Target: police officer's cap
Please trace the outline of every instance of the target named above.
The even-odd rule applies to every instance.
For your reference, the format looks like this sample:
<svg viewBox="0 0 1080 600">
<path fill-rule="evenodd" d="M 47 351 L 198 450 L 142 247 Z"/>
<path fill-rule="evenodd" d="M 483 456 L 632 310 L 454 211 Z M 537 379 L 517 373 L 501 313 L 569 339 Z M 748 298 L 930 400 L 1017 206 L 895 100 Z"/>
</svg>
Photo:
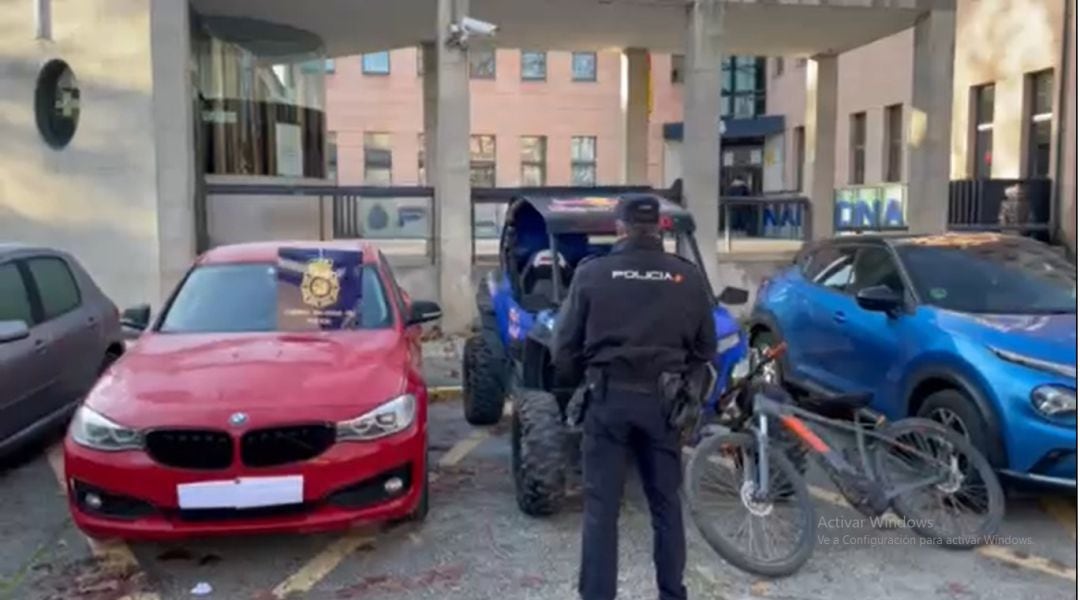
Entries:
<svg viewBox="0 0 1080 600">
<path fill-rule="evenodd" d="M 658 201 L 655 197 L 648 195 L 633 195 L 621 197 L 617 213 L 617 218 L 625 223 L 631 224 L 655 225 L 659 223 L 660 217 L 660 206 Z"/>
</svg>

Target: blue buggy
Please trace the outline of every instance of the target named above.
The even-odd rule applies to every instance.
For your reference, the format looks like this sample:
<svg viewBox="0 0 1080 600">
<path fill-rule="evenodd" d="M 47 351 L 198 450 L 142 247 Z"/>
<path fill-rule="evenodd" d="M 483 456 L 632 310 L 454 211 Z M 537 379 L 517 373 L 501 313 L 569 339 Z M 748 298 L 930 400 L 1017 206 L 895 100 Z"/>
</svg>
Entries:
<svg viewBox="0 0 1080 600">
<path fill-rule="evenodd" d="M 580 474 L 580 437 L 566 425 L 567 406 L 575 390 L 555 387 L 550 350 L 558 309 L 579 264 L 585 257 L 607 253 L 615 240 L 615 208 L 619 200 L 618 194 L 598 196 L 527 195 L 513 198 L 508 206 L 499 246 L 499 267 L 480 282 L 478 291 L 479 331 L 466 341 L 463 362 L 464 411 L 466 420 L 473 425 L 493 425 L 502 418 L 507 397 L 512 403 L 512 468 L 519 508 L 527 514 L 537 516 L 557 513 L 571 478 Z M 729 379 L 747 368 L 747 343 L 738 323 L 721 304 L 745 302 L 745 291 L 728 288 L 716 299 L 715 324 L 720 345 L 714 363 L 717 379 L 703 405 L 706 416 L 719 412 L 716 405 Z M 693 236 L 694 224 L 691 214 L 681 205 L 659 197 L 664 246 L 701 266 L 703 261 Z"/>
</svg>

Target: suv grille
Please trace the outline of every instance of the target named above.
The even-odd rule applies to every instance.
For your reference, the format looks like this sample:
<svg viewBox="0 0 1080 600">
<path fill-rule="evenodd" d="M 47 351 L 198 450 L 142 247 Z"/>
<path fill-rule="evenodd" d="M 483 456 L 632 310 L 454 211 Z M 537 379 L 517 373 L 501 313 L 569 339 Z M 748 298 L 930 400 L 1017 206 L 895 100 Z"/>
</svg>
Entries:
<svg viewBox="0 0 1080 600">
<path fill-rule="evenodd" d="M 321 454 L 336 441 L 336 429 L 328 424 L 313 424 L 270 428 L 254 430 L 244 434 L 241 440 L 241 456 L 243 464 L 250 467 L 268 467 L 308 460 Z"/>
<path fill-rule="evenodd" d="M 233 461 L 233 445 L 231 437 L 225 432 L 210 430 L 166 429 L 152 431 L 146 434 L 145 440 L 147 451 L 154 460 L 166 466 L 190 469 L 209 470 L 227 469 Z"/>
</svg>

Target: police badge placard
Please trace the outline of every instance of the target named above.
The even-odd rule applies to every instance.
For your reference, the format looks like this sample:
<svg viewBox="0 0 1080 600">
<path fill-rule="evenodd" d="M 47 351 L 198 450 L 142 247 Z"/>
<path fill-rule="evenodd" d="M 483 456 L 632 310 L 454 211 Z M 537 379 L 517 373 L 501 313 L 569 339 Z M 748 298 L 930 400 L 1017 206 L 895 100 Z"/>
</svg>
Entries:
<svg viewBox="0 0 1080 600">
<path fill-rule="evenodd" d="M 298 248 L 281 248 L 278 253 L 277 276 L 278 316 L 279 329 L 286 331 L 311 331 L 340 329 L 354 322 L 361 296 L 362 253 L 357 251 Z"/>
</svg>

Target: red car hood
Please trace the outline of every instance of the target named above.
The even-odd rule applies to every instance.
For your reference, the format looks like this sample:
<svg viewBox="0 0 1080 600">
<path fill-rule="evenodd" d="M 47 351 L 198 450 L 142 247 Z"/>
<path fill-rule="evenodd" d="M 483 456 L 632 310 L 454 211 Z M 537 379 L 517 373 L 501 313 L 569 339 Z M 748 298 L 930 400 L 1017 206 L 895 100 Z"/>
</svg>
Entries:
<svg viewBox="0 0 1080 600">
<path fill-rule="evenodd" d="M 85 401 L 90 408 L 121 424 L 137 428 L 176 426 L 227 428 L 231 414 L 244 411 L 249 417 L 247 428 L 283 423 L 337 421 L 356 417 L 405 391 L 407 356 L 402 338 L 395 330 L 299 334 L 149 334 L 138 340 L 98 383 Z"/>
</svg>

